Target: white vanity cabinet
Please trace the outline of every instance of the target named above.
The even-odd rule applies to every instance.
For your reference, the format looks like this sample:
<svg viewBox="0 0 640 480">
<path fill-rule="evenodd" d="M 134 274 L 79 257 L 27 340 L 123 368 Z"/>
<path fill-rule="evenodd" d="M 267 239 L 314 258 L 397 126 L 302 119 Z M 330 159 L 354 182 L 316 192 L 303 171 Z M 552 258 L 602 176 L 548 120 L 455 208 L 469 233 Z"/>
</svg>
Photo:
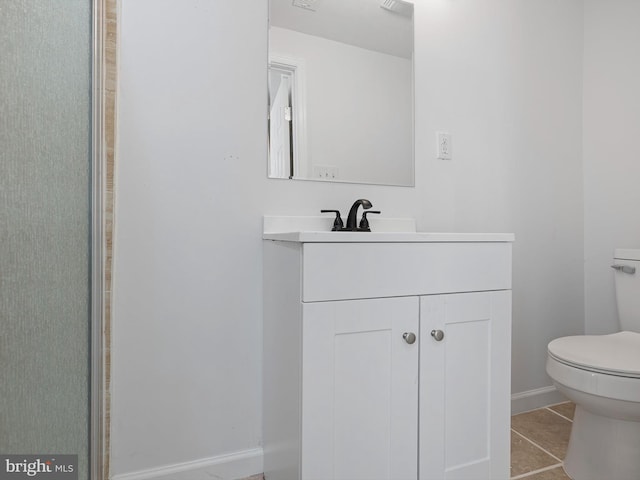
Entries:
<svg viewBox="0 0 640 480">
<path fill-rule="evenodd" d="M 420 479 L 479 479 L 488 480 L 509 478 L 510 450 L 510 390 L 511 290 L 499 290 L 482 292 L 425 296 L 420 298 L 420 446 L 419 463 Z M 438 342 L 430 333 L 443 331 L 444 337 Z"/>
<path fill-rule="evenodd" d="M 302 380 L 301 479 L 388 479 L 417 478 L 418 398 L 418 356 L 417 339 L 412 346 L 403 340 L 404 333 L 418 334 L 418 300 L 414 297 L 304 303 L 302 313 Z"/>
<path fill-rule="evenodd" d="M 267 480 L 418 480 L 454 478 L 491 479 L 509 478 L 511 271 L 511 235 L 406 234 L 400 235 L 334 233 L 330 235 L 265 235 L 264 250 L 264 375 L 263 379 L 264 467 Z"/>
</svg>

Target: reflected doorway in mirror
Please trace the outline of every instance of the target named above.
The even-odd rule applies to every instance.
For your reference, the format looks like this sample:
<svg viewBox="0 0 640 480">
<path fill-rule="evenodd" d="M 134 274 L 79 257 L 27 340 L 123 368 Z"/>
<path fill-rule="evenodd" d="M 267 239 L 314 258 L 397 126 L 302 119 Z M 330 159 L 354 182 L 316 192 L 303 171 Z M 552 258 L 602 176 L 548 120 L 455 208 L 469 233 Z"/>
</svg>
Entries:
<svg viewBox="0 0 640 480">
<path fill-rule="evenodd" d="M 290 89 L 291 78 L 288 74 L 284 73 L 277 75 L 278 71 L 271 71 L 274 77 L 273 83 L 277 83 L 270 107 L 269 118 L 269 176 L 277 178 L 291 178 L 293 170 L 292 165 L 293 159 L 291 155 L 292 150 L 291 146 L 292 128 L 291 122 L 292 118 L 291 112 Z"/>
<path fill-rule="evenodd" d="M 303 60 L 285 56 L 272 54 L 269 61 L 269 110 L 268 131 L 269 151 L 268 174 L 269 178 L 280 178 L 289 179 L 306 175 L 307 158 L 305 100 L 305 69 Z"/>
</svg>

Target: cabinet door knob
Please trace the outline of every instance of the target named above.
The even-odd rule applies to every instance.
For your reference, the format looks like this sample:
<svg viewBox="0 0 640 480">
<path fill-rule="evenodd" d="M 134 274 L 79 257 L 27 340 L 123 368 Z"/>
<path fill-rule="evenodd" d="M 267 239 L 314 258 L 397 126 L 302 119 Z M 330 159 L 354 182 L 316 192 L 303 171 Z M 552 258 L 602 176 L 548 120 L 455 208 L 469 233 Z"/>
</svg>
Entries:
<svg viewBox="0 0 640 480">
<path fill-rule="evenodd" d="M 433 330 L 431 331 L 431 335 L 436 341 L 440 341 L 443 340 L 444 336 L 444 332 L 441 330 Z"/>
<path fill-rule="evenodd" d="M 405 332 L 403 335 L 403 339 L 409 344 L 414 344 L 416 340 L 416 336 L 414 333 L 410 332 Z"/>
</svg>

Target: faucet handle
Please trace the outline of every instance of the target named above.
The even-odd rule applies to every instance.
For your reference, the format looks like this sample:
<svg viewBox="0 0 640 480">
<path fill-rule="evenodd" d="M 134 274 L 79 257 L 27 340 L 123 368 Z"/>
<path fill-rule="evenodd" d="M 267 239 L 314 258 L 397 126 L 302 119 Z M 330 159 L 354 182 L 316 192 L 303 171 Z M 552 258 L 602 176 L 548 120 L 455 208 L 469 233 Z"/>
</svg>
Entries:
<svg viewBox="0 0 640 480">
<path fill-rule="evenodd" d="M 342 218 L 339 210 L 334 210 L 324 209 L 320 211 L 322 212 L 320 213 L 335 213 L 336 215 L 333 226 L 332 231 L 337 231 L 342 230 L 344 226 Z"/>
<path fill-rule="evenodd" d="M 359 229 L 365 231 L 371 231 L 370 229 L 369 222 L 367 218 L 367 214 L 380 214 L 381 212 L 382 211 L 378 211 L 366 210 L 368 211 L 363 211 L 362 217 L 359 225 Z"/>
</svg>

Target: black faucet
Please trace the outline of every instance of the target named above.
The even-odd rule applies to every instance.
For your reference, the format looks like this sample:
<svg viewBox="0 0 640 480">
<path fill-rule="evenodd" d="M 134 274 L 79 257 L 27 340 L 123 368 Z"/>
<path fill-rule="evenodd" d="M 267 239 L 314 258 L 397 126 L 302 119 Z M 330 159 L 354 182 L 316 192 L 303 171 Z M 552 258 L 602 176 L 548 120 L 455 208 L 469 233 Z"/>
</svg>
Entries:
<svg viewBox="0 0 640 480">
<path fill-rule="evenodd" d="M 323 209 L 322 208 L 321 213 L 335 213 L 336 215 L 333 226 L 332 231 L 340 231 L 344 230 L 344 225 L 341 216 L 340 211 L 338 210 Z"/>
<path fill-rule="evenodd" d="M 370 232 L 371 230 L 369 224 L 369 222 L 367 216 L 369 214 L 379 214 L 382 212 L 378 211 L 368 210 L 363 212 L 361 220 L 359 226 L 358 231 L 363 231 Z"/>
<path fill-rule="evenodd" d="M 353 204 L 348 214 L 346 226 L 343 226 L 343 222 L 339 210 L 321 210 L 321 213 L 335 213 L 336 215 L 333 226 L 332 231 L 370 232 L 369 221 L 368 223 L 367 214 L 378 214 L 382 212 L 369 210 L 372 206 L 371 202 L 366 199 L 358 199 Z M 357 213 L 360 206 L 367 211 L 363 213 L 359 226 L 357 224 Z"/>
<path fill-rule="evenodd" d="M 370 201 L 366 199 L 357 199 L 353 204 L 348 214 L 346 226 L 345 230 L 350 231 L 358 231 L 357 220 L 357 212 L 360 205 L 362 205 L 363 209 L 369 209 L 373 207 Z"/>
</svg>

